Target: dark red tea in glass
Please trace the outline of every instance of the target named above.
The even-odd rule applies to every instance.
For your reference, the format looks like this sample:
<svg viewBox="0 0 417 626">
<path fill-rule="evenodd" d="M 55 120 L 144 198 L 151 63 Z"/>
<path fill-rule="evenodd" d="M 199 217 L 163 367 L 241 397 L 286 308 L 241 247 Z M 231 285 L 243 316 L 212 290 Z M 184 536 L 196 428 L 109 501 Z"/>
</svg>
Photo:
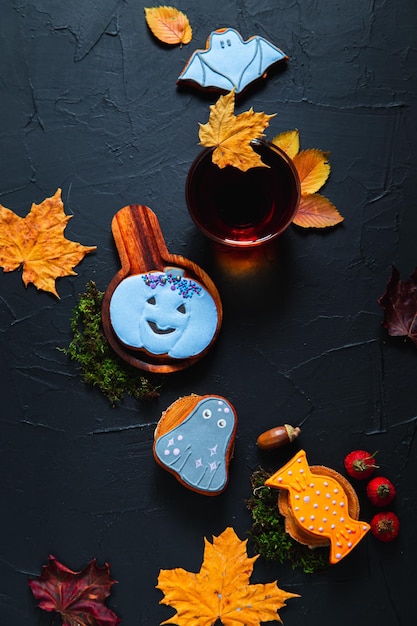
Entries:
<svg viewBox="0 0 417 626">
<path fill-rule="evenodd" d="M 268 167 L 254 167 L 245 172 L 230 166 L 220 168 L 211 162 L 213 149 L 205 149 L 196 158 L 189 171 L 186 183 L 186 201 L 189 212 L 197 227 L 211 239 L 226 245 L 245 247 L 263 244 L 280 235 L 291 223 L 297 211 L 300 197 L 300 185 L 297 172 L 291 159 L 276 146 L 258 138 L 250 144 Z"/>
</svg>

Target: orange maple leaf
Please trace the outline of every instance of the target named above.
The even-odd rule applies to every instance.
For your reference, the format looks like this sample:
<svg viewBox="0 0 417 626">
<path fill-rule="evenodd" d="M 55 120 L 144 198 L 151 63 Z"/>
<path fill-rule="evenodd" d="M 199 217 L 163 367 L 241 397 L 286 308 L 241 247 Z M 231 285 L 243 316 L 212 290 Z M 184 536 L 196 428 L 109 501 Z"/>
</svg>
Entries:
<svg viewBox="0 0 417 626">
<path fill-rule="evenodd" d="M 161 6 L 150 8 L 144 8 L 146 21 L 151 31 L 155 37 L 164 43 L 175 45 L 176 44 L 188 44 L 192 38 L 192 29 L 186 15 L 174 7 L 166 6 Z"/>
<path fill-rule="evenodd" d="M 299 207 L 293 223 L 304 228 L 323 228 L 336 225 L 344 220 L 332 202 L 316 192 L 326 183 L 330 173 L 330 165 L 328 159 L 329 153 L 318 149 L 310 149 L 299 151 L 299 133 L 296 129 L 281 133 L 273 138 L 272 142 L 284 151 L 293 161 L 300 179 L 301 195 Z"/>
<path fill-rule="evenodd" d="M 205 539 L 204 559 L 200 571 L 195 574 L 180 568 L 160 571 L 157 588 L 161 590 L 165 596 L 159 603 L 169 605 L 176 609 L 177 613 L 161 624 L 174 624 L 178 626 L 211 626 L 219 619 L 224 626 L 259 626 L 261 622 L 277 620 L 281 621 L 277 611 L 284 606 L 287 599 L 300 596 L 279 589 L 277 582 L 262 584 L 250 584 L 249 579 L 252 573 L 254 563 L 259 555 L 249 558 L 246 551 L 246 541 L 240 540 L 230 526 L 219 537 L 213 537 L 212 544 Z"/>
<path fill-rule="evenodd" d="M 209 121 L 205 124 L 200 124 L 199 137 L 201 146 L 214 147 L 212 161 L 221 168 L 231 165 L 243 171 L 247 170 L 253 167 L 265 166 L 260 157 L 252 148 L 250 144 L 252 140 L 263 136 L 265 128 L 269 125 L 269 120 L 275 115 L 268 115 L 264 113 L 256 113 L 251 109 L 236 116 L 234 115 L 235 101 L 235 94 L 233 90 L 226 95 L 220 96 L 216 104 L 210 106 L 210 112 Z"/>
<path fill-rule="evenodd" d="M 0 204 L 0 265 L 6 273 L 23 266 L 22 280 L 26 286 L 32 282 L 37 289 L 49 292 L 59 297 L 55 285 L 55 278 L 77 274 L 72 270 L 83 258 L 86 254 L 96 249 L 96 246 L 88 247 L 66 239 L 63 233 L 68 222 L 72 216 L 65 214 L 61 196 L 61 189 L 58 189 L 54 196 L 46 199 L 39 205 L 33 204 L 29 213 L 23 218 L 18 216 L 12 211 Z"/>
</svg>

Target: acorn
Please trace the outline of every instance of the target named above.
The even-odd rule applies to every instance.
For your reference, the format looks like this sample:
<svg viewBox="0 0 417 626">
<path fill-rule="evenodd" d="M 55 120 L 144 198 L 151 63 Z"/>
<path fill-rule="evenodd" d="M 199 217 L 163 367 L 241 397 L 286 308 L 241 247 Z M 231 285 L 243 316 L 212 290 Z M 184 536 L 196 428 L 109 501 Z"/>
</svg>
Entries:
<svg viewBox="0 0 417 626">
<path fill-rule="evenodd" d="M 288 424 L 275 427 L 259 435 L 257 442 L 258 447 L 262 449 L 269 449 L 278 448 L 293 441 L 300 434 L 301 430 L 299 427 L 294 427 Z"/>
</svg>

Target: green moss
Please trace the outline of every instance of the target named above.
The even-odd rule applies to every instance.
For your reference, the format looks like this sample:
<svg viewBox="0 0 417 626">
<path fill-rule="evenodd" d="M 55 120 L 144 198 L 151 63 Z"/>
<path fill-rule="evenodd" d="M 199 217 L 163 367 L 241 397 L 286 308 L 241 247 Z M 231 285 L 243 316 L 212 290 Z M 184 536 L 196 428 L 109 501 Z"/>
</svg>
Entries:
<svg viewBox="0 0 417 626">
<path fill-rule="evenodd" d="M 79 301 L 73 312 L 71 320 L 71 327 L 73 338 L 68 347 L 64 351 L 71 359 L 77 361 L 80 367 L 84 381 L 88 384 L 99 388 L 108 398 L 113 403 L 120 401 L 126 394 L 139 399 L 148 399 L 157 397 L 159 393 L 159 386 L 153 383 L 149 378 L 139 374 L 138 370 L 126 363 L 114 353 L 109 345 L 102 329 L 101 316 L 101 310 L 104 293 L 98 290 L 95 282 L 91 281 L 86 285 L 86 292 L 80 295 Z"/>
<path fill-rule="evenodd" d="M 271 474 L 260 468 L 251 475 L 252 496 L 246 503 L 251 514 L 253 523 L 249 533 L 257 553 L 267 560 L 275 560 L 281 563 L 289 560 L 293 568 L 300 567 L 305 573 L 310 574 L 327 568 L 329 563 L 329 549 L 325 547 L 311 549 L 292 539 L 285 531 L 285 519 L 279 512 L 277 502 L 277 490 L 265 486 L 265 481 Z"/>
</svg>

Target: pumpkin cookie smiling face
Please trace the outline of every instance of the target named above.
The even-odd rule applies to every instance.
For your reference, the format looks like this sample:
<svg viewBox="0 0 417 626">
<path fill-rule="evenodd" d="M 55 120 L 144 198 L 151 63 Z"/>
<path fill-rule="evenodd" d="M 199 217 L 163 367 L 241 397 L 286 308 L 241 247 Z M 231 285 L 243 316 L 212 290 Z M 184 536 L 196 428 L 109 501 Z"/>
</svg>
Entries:
<svg viewBox="0 0 417 626">
<path fill-rule="evenodd" d="M 122 281 L 113 294 L 110 304 L 110 315 L 112 326 L 118 338 L 124 345 L 134 349 L 143 349 L 154 355 L 167 354 L 170 358 L 181 359 L 197 355 L 207 348 L 214 336 L 218 321 L 216 305 L 210 294 L 197 282 L 185 277 L 182 271 L 175 268 L 160 272 L 152 272 L 131 276 Z"/>
<path fill-rule="evenodd" d="M 151 344 L 155 338 L 154 335 L 164 335 L 166 340 L 164 343 L 169 349 L 173 346 L 167 346 L 177 340 L 177 335 L 183 332 L 189 320 L 189 311 L 183 301 L 178 304 L 178 295 L 170 290 L 160 290 L 157 294 L 152 296 L 145 301 L 142 318 L 146 323 L 143 327 L 143 340 L 145 344 Z M 163 351 L 169 352 L 168 349 Z"/>
</svg>

